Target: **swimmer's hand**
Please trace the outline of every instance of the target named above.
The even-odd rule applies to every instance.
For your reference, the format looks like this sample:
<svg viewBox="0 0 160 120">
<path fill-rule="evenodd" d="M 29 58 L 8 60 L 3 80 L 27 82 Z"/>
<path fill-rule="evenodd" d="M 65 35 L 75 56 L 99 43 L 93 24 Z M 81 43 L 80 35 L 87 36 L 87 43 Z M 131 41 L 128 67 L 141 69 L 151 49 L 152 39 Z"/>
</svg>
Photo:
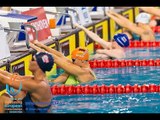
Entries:
<svg viewBox="0 0 160 120">
<path fill-rule="evenodd" d="M 114 15 L 116 13 L 112 10 L 109 10 L 105 11 L 106 15 L 110 17 L 110 15 Z"/>
<path fill-rule="evenodd" d="M 84 27 L 77 23 L 75 23 L 74 26 L 75 27 L 83 29 Z"/>
<path fill-rule="evenodd" d="M 38 46 L 36 46 L 36 44 L 32 42 L 30 42 L 30 47 L 34 49 L 39 52 L 44 52 L 46 51 Z M 38 41 L 38 43 L 39 43 L 39 42 Z"/>
<path fill-rule="evenodd" d="M 110 16 L 110 12 L 108 10 L 104 12 L 107 14 L 105 15 Z"/>
<path fill-rule="evenodd" d="M 33 40 L 31 42 L 34 44 L 36 44 L 40 41 L 36 40 Z"/>
<path fill-rule="evenodd" d="M 37 40 L 33 40 L 32 43 L 37 46 L 42 47 L 42 43 L 41 43 Z"/>
</svg>

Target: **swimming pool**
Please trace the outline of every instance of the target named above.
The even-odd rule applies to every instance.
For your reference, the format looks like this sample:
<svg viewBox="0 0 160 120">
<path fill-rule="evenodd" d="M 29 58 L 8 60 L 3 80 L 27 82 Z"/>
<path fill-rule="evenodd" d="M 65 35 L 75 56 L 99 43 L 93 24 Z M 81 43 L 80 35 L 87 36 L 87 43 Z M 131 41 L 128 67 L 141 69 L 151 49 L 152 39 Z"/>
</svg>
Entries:
<svg viewBox="0 0 160 120">
<path fill-rule="evenodd" d="M 140 60 L 147 59 L 145 60 L 152 59 L 160 58 L 160 53 L 159 55 L 160 51 L 160 47 L 145 47 L 147 48 L 144 47 L 142 48 L 125 48 L 126 58 L 124 59 L 131 59 L 133 60 L 138 59 Z"/>
<path fill-rule="evenodd" d="M 99 95 L 101 94 L 93 95 L 54 95 L 53 100 L 52 109 L 52 113 L 160 113 L 160 93 L 131 93 L 129 94 L 109 94 Z M 159 77 L 160 71 L 160 67 L 158 66 L 139 66 L 134 67 L 112 68 L 94 68 L 93 70 L 96 74 L 98 79 L 87 84 L 92 86 L 96 84 L 100 85 L 104 84 L 108 86 L 111 84 L 117 85 L 120 84 L 124 85 L 129 84 L 133 86 L 135 84 L 143 85 L 144 84 L 155 84 L 159 85 L 160 75 Z M 154 59 L 159 58 L 159 54 L 160 48 L 140 48 L 136 49 L 132 48 L 128 48 L 130 49 L 127 49 L 126 53 L 128 57 L 125 59 Z M 61 74 L 62 70 L 60 70 Z M 146 55 L 143 54 L 146 53 Z M 86 84 L 81 84 L 84 85 Z"/>
<path fill-rule="evenodd" d="M 155 33 L 155 37 L 156 41 L 159 41 L 160 39 L 160 34 L 159 33 Z"/>
</svg>

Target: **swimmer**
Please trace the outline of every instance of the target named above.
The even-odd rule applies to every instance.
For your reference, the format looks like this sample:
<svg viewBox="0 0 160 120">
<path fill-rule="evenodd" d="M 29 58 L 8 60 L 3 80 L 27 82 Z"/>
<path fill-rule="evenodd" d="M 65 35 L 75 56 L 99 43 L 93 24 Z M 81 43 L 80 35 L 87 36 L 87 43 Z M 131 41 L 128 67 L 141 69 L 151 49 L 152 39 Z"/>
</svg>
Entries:
<svg viewBox="0 0 160 120">
<path fill-rule="evenodd" d="M 159 12 L 160 14 L 160 9 L 155 7 L 138 7 L 145 12 L 153 15 L 151 21 L 150 20 L 150 25 L 151 27 L 160 26 L 160 16 Z"/>
<path fill-rule="evenodd" d="M 55 79 L 50 81 L 57 83 L 61 83 L 67 85 L 77 85 L 81 83 L 84 83 L 92 81 L 96 79 L 96 77 L 94 73 L 90 67 L 90 65 L 88 61 L 89 59 L 89 53 L 87 49 L 85 48 L 79 47 L 74 50 L 73 50 L 71 55 L 72 61 L 70 60 L 66 57 L 60 52 L 54 49 L 50 48 L 47 46 L 41 43 L 36 40 L 32 42 L 34 43 L 32 44 L 31 42 L 30 45 L 31 47 L 38 51 L 42 51 L 39 49 L 42 48 L 53 55 L 54 59 L 54 62 L 61 68 L 65 71 L 65 72 Z"/>
<path fill-rule="evenodd" d="M 89 30 L 83 26 L 80 25 L 76 23 L 77 24 L 73 24 L 77 27 L 81 29 L 93 40 L 101 45 L 104 49 L 99 49 L 95 52 L 97 53 L 91 58 L 94 59 L 114 59 L 125 58 L 125 52 L 123 48 L 123 47 L 127 47 L 129 46 L 129 42 L 128 37 L 124 34 L 119 34 L 115 35 L 113 40 L 111 41 L 113 42 L 108 42 L 99 37 L 97 34 Z M 126 40 L 123 40 L 124 39 Z"/>
<path fill-rule="evenodd" d="M 131 32 L 127 34 L 131 34 L 132 36 L 131 40 L 132 38 L 132 40 L 147 41 L 155 41 L 155 38 L 154 33 L 149 25 L 150 19 L 150 15 L 146 13 L 141 13 L 136 16 L 136 24 L 132 22 L 125 17 L 111 10 L 109 11 L 108 12 L 107 10 L 106 15 L 112 19 L 118 24 L 122 27 L 126 28 L 126 29 Z M 126 30 L 125 32 L 127 32 Z"/>
<path fill-rule="evenodd" d="M 14 97 L 18 97 L 22 98 L 22 109 L 24 113 L 47 113 L 51 105 L 52 95 L 48 81 L 46 78 L 46 76 L 45 72 L 51 70 L 54 64 L 54 60 L 52 55 L 46 52 L 37 52 L 33 57 L 32 61 L 30 61 L 29 68 L 33 75 L 31 76 L 26 76 L 16 75 L 3 70 L 0 70 L 0 83 L 5 85 L 7 84 L 15 89 L 19 89 L 20 84 L 22 84 L 22 89 L 23 93 L 25 91 L 26 94 L 19 93 L 22 94 Z M 8 94 L 6 93 L 2 95 L 0 101 L 1 104 L 0 109 L 1 113 L 5 111 L 4 105 L 7 104 L 9 104 L 14 101 L 8 100 L 13 98 Z"/>
</svg>

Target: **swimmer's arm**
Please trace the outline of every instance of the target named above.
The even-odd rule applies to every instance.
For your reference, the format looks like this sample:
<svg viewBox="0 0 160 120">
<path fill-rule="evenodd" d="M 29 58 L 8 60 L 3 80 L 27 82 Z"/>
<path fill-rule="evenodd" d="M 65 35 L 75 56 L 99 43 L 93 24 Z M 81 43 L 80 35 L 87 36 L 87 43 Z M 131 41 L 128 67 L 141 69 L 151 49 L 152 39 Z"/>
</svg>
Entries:
<svg viewBox="0 0 160 120">
<path fill-rule="evenodd" d="M 26 91 L 31 92 L 34 90 L 35 90 L 41 86 L 37 85 L 37 81 L 36 83 L 35 81 L 30 79 L 31 80 L 26 80 L 20 79 L 22 80 L 16 79 L 12 81 L 11 82 L 11 78 L 0 73 L 0 83 L 5 84 L 7 84 L 12 87 L 16 89 L 19 89 L 21 82 L 22 84 L 22 90 Z"/>
<path fill-rule="evenodd" d="M 0 69 L 0 73 L 8 77 L 13 77 L 11 76 L 15 75 L 14 73 L 11 73 L 7 71 L 3 70 Z M 24 78 L 27 79 L 33 77 L 32 75 L 28 76 L 22 76 L 18 74 L 15 74 L 17 75 L 19 79 L 23 78 L 22 79 Z"/>
<path fill-rule="evenodd" d="M 118 24 L 123 27 L 127 28 L 129 23 L 129 26 L 131 24 L 135 24 L 133 23 L 129 20 L 123 16 L 115 12 L 110 10 L 111 11 L 107 11 L 106 14 L 111 18 Z"/>
<path fill-rule="evenodd" d="M 124 58 L 125 56 L 125 52 L 122 51 L 118 49 L 107 50 L 105 49 L 106 50 L 101 50 L 101 54 L 102 53 L 114 58 Z"/>
<path fill-rule="evenodd" d="M 138 27 L 133 23 L 129 20 L 123 16 L 115 12 L 111 11 L 110 11 L 106 13 L 108 16 L 112 18 L 115 22 L 121 26 L 126 28 L 131 31 L 139 35 L 143 35 L 144 34 L 144 30 L 142 28 Z"/>
<path fill-rule="evenodd" d="M 145 32 L 144 31 L 142 28 L 135 26 L 135 24 L 127 20 L 126 21 L 128 22 L 126 22 L 122 20 L 117 17 L 115 17 L 115 16 L 111 14 L 106 14 L 111 18 L 112 18 L 115 22 L 121 26 L 126 28 L 131 31 L 139 35 L 141 35 Z"/>
<path fill-rule="evenodd" d="M 139 27 L 135 26 L 135 24 L 127 24 L 129 25 L 125 28 L 127 28 L 134 33 L 138 34 L 139 35 L 144 35 L 145 31 L 145 30 Z"/>
<path fill-rule="evenodd" d="M 111 43 L 109 42 L 107 42 L 99 37 L 97 34 L 89 30 L 83 26 L 80 25 L 76 23 L 75 25 L 74 23 L 75 26 L 83 30 L 91 39 L 100 44 L 103 48 L 108 48 L 106 47 L 111 46 Z"/>
<path fill-rule="evenodd" d="M 32 43 L 30 41 L 30 47 L 34 49 L 39 52 L 45 52 L 45 50 L 38 47 Z"/>
<path fill-rule="evenodd" d="M 66 73 L 61 74 L 59 77 L 58 77 L 55 79 L 51 80 L 51 82 L 56 83 L 63 83 L 67 80 L 68 74 Z"/>
<path fill-rule="evenodd" d="M 116 19 L 114 20 L 118 22 L 117 23 L 123 27 L 127 27 L 127 25 L 128 23 L 133 24 L 135 24 L 128 19 L 122 15 L 113 11 L 114 10 L 108 10 L 110 11 L 106 11 L 106 14 L 110 17 L 114 19 Z"/>
<path fill-rule="evenodd" d="M 60 57 L 63 57 L 65 60 L 65 56 L 60 52 L 45 45 L 36 40 L 34 42 L 35 45 L 44 49 L 48 52 L 49 52 Z"/>
<path fill-rule="evenodd" d="M 65 71 L 70 74 L 77 76 L 81 75 L 82 74 L 86 73 L 86 71 L 85 71 L 80 67 L 72 63 L 68 62 L 65 60 L 59 57 L 55 57 L 55 63 Z"/>
<path fill-rule="evenodd" d="M 153 7 L 138 7 L 141 9 L 146 12 L 157 16 L 160 17 L 160 9 Z"/>
<path fill-rule="evenodd" d="M 13 74 L 6 71 L 0 69 L 0 73 L 4 75 L 9 77 L 13 75 Z"/>
<path fill-rule="evenodd" d="M 131 25 L 131 23 L 128 19 L 117 13 L 113 11 L 106 11 L 106 15 L 112 19 L 118 24 L 122 27 L 123 27 L 127 28 L 127 24 L 130 23 Z M 133 23 L 132 22 L 132 24 L 133 24 Z"/>
</svg>

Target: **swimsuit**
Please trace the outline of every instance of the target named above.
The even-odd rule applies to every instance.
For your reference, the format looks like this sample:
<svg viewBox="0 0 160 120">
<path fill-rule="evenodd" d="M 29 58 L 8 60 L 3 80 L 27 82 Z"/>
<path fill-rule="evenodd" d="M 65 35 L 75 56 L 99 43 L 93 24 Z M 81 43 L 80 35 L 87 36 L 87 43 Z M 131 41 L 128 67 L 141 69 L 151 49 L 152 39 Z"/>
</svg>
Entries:
<svg viewBox="0 0 160 120">
<path fill-rule="evenodd" d="M 138 35 L 134 33 L 132 33 L 132 38 L 133 40 L 137 40 L 140 41 L 141 39 L 142 38 Z"/>
<path fill-rule="evenodd" d="M 68 85 L 76 85 L 80 84 L 79 79 L 78 81 L 74 75 L 69 75 L 65 83 L 63 84 Z M 89 69 L 91 74 L 93 75 L 96 80 L 96 77 L 92 70 L 90 68 L 86 68 L 84 69 Z"/>
<path fill-rule="evenodd" d="M 65 83 L 63 84 L 68 85 L 78 85 L 79 83 L 79 82 L 75 77 L 74 75 L 69 75 Z"/>
<path fill-rule="evenodd" d="M 26 96 L 22 101 L 22 109 L 24 113 L 47 113 L 50 107 L 51 107 L 51 102 L 48 106 L 44 107 L 40 107 L 38 106 L 32 101 L 29 93 L 27 93 Z"/>
</svg>

